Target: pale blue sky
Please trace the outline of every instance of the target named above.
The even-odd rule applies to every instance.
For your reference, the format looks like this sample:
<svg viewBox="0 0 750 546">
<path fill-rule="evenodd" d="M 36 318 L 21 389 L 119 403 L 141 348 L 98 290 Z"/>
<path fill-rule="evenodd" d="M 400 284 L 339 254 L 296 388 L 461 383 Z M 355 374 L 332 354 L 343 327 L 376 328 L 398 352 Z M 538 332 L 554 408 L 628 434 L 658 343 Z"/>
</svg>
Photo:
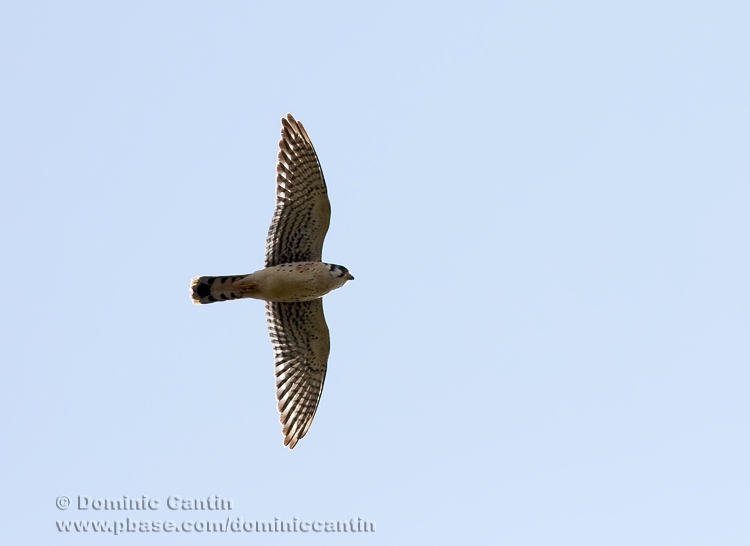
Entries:
<svg viewBox="0 0 750 546">
<path fill-rule="evenodd" d="M 0 7 L 0 172 L 3 212 L 0 218 L 3 267 L 1 507 L 5 543 L 324 544 L 692 545 L 743 544 L 750 540 L 750 262 L 748 251 L 750 196 L 750 8 L 745 1 L 671 2 L 625 2 L 319 2 L 18 2 Z M 310 432 L 292 453 L 283 448 L 274 395 L 272 355 L 261 302 L 244 301 L 198 307 L 189 302 L 189 281 L 194 275 L 247 273 L 261 267 L 274 200 L 274 172 L 281 117 L 289 111 L 306 125 L 322 162 L 334 211 L 323 258 L 347 266 L 357 279 L 325 298 L 332 348 L 323 399 Z M 55 521 L 77 519 L 212 519 L 228 516 L 247 519 L 370 520 L 378 527 L 373 535 L 140 533 L 118 538 L 57 533 Z M 58 511 L 54 504 L 59 495 L 105 498 L 221 495 L 235 502 L 232 513 Z"/>
</svg>

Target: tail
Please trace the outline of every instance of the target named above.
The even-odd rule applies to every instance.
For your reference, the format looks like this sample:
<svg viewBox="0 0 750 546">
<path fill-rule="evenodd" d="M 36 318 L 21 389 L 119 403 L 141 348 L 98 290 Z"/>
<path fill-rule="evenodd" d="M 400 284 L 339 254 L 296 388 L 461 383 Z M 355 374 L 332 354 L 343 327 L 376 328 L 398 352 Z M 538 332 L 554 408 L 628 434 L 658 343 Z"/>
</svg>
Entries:
<svg viewBox="0 0 750 546">
<path fill-rule="evenodd" d="M 242 298 L 246 296 L 247 286 L 239 286 L 240 282 L 248 275 L 239 275 L 235 276 L 205 276 L 193 278 L 191 283 L 192 299 L 194 304 L 206 304 L 215 302 Z"/>
</svg>

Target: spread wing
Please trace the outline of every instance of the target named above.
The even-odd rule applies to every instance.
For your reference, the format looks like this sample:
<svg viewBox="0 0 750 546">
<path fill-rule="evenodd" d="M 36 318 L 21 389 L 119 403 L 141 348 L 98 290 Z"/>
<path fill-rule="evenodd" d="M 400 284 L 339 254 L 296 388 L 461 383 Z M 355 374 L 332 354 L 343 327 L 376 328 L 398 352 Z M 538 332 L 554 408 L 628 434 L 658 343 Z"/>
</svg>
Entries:
<svg viewBox="0 0 750 546">
<path fill-rule="evenodd" d="M 267 320 L 275 357 L 276 392 L 281 423 L 283 427 L 284 445 L 292 449 L 301 438 L 305 436 L 313 420 L 323 388 L 330 346 L 329 331 L 325 321 L 321 298 L 312 301 L 296 302 L 266 302 Z"/>
<path fill-rule="evenodd" d="M 265 262 L 266 267 L 286 263 L 322 260 L 322 247 L 330 222 L 330 204 L 322 170 L 312 143 L 302 124 L 294 119 L 290 113 L 283 119 L 277 166 L 276 207 L 267 238 Z"/>
</svg>

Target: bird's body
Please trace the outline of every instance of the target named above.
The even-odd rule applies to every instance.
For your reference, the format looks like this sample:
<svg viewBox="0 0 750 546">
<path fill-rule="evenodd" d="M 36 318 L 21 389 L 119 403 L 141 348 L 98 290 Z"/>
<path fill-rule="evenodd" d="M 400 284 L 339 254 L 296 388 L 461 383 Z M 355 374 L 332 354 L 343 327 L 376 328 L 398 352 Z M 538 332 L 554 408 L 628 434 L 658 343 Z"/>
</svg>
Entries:
<svg viewBox="0 0 750 546">
<path fill-rule="evenodd" d="M 252 298 L 266 301 L 267 320 L 275 357 L 276 391 L 285 444 L 291 449 L 307 433 L 317 409 L 325 377 L 330 346 L 329 333 L 324 317 L 321 297 L 354 278 L 345 267 L 322 262 L 322 247 L 330 220 L 330 205 L 322 170 L 311 141 L 303 125 L 289 114 L 283 119 L 277 166 L 276 207 L 267 238 L 265 268 L 247 275 L 197 277 L 191 282 L 192 300 L 198 305 L 233 299 Z"/>
<path fill-rule="evenodd" d="M 194 294 L 202 304 L 233 299 L 250 298 L 276 302 L 291 302 L 308 301 L 319 298 L 344 284 L 347 280 L 354 279 L 343 266 L 318 262 L 297 262 L 268 267 L 247 275 L 213 277 L 209 276 L 200 277 L 193 280 L 192 288 Z"/>
</svg>

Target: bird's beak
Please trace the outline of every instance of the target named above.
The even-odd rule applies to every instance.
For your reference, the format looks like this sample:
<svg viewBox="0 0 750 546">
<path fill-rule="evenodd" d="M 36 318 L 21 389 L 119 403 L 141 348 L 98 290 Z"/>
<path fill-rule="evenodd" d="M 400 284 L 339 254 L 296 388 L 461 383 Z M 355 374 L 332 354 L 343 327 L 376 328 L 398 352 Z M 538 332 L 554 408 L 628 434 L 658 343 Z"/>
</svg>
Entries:
<svg viewBox="0 0 750 546">
<path fill-rule="evenodd" d="M 353 275 L 350 275 L 352 274 L 347 272 L 347 280 L 352 280 L 354 279 Z"/>
</svg>

